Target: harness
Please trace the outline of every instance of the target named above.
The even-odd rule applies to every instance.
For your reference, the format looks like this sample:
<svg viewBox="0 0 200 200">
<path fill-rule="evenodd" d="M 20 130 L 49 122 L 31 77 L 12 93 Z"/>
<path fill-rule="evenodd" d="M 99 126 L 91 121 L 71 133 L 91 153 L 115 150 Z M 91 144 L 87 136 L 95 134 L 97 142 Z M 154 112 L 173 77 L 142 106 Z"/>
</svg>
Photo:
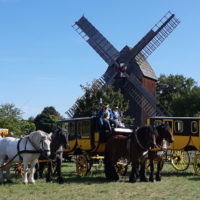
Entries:
<svg viewBox="0 0 200 200">
<path fill-rule="evenodd" d="M 37 148 L 32 142 L 28 136 L 28 138 L 25 145 L 25 149 L 21 151 L 20 150 L 20 142 L 21 142 L 23 138 L 20 138 L 20 139 L 17 144 L 17 154 L 8 162 L 7 163 L 0 166 L 0 169 L 4 167 L 10 163 L 18 156 L 19 156 L 21 163 L 23 159 L 21 155 L 23 153 L 44 153 L 45 151 L 47 152 L 48 150 L 44 150 L 40 149 L 38 150 Z M 30 142 L 30 143 L 33 147 L 34 148 L 36 149 L 34 150 L 28 150 L 26 149 L 28 141 Z M 42 149 L 44 145 L 43 140 L 42 139 L 40 142 L 41 144 L 42 142 Z"/>
<path fill-rule="evenodd" d="M 134 135 L 136 139 L 136 141 L 141 149 L 146 150 L 148 150 L 148 148 L 145 148 L 141 143 L 138 138 L 137 134 L 137 130 Z"/>
<path fill-rule="evenodd" d="M 139 147 L 143 150 L 145 150 L 145 153 L 144 151 L 142 156 L 145 156 L 148 152 L 148 148 L 144 147 L 144 144 L 143 146 L 139 140 L 138 136 L 137 135 L 137 131 L 135 131 L 134 135 L 137 143 Z M 131 137 L 129 137 L 127 141 L 127 148 L 130 158 L 131 156 Z"/>
</svg>

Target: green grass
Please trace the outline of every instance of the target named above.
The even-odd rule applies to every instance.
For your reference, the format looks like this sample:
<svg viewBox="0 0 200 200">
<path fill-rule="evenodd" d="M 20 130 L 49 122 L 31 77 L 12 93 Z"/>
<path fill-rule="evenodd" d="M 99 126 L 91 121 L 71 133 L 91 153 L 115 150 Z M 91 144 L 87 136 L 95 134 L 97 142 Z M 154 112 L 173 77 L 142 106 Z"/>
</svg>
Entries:
<svg viewBox="0 0 200 200">
<path fill-rule="evenodd" d="M 96 171 L 93 168 L 91 172 L 87 177 L 77 177 L 75 170 L 75 165 L 72 163 L 64 163 L 62 168 L 65 181 L 65 183 L 60 185 L 54 182 L 52 183 L 46 183 L 44 179 L 37 180 L 35 185 L 23 185 L 21 179 L 13 178 L 13 184 L 8 184 L 0 185 L 0 200 L 43 200 L 41 199 L 50 200 L 63 200 L 67 199 L 86 200 L 94 199 L 97 200 L 107 200 L 118 199 L 116 200 L 135 199 L 139 200 L 143 199 L 147 200 L 152 199 L 163 199 L 172 200 L 176 199 L 180 200 L 193 199 L 200 199 L 200 177 L 193 174 L 193 169 L 191 165 L 188 170 L 184 172 L 178 172 L 169 164 L 165 165 L 162 171 L 162 181 L 153 183 L 142 183 L 138 182 L 132 184 L 128 182 L 128 177 L 123 177 L 117 182 L 107 182 L 102 168 Z"/>
</svg>

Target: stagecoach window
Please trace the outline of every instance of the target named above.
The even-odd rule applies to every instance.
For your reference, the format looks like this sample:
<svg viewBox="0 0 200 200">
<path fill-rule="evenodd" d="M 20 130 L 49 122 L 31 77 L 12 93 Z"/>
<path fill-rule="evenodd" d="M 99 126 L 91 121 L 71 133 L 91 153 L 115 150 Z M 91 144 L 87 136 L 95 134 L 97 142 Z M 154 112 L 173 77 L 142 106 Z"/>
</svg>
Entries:
<svg viewBox="0 0 200 200">
<path fill-rule="evenodd" d="M 67 124 L 67 128 L 70 135 L 75 135 L 75 123 L 74 122 L 70 122 L 68 123 Z"/>
<path fill-rule="evenodd" d="M 91 129 L 91 125 L 90 120 L 82 120 L 84 121 L 79 121 L 78 124 L 78 134 L 82 136 L 89 136 L 90 134 Z"/>
<path fill-rule="evenodd" d="M 191 124 L 191 132 L 194 134 L 198 132 L 198 122 L 196 121 L 192 121 Z"/>
<path fill-rule="evenodd" d="M 160 120 L 155 120 L 154 123 L 155 126 L 158 126 L 162 124 L 162 121 Z"/>
<path fill-rule="evenodd" d="M 177 133 L 182 133 L 183 131 L 183 121 L 175 121 L 174 124 L 174 131 Z"/>
</svg>

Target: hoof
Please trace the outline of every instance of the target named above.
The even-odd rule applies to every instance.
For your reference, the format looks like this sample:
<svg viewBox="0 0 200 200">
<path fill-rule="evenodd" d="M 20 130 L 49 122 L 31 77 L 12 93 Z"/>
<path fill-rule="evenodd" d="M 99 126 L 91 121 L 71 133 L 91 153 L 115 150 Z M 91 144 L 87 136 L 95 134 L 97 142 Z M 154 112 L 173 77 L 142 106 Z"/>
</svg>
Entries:
<svg viewBox="0 0 200 200">
<path fill-rule="evenodd" d="M 52 182 L 52 179 L 48 179 L 50 178 L 46 179 L 46 182 Z"/>
<path fill-rule="evenodd" d="M 63 184 L 64 182 L 63 178 L 58 178 L 57 181 L 59 184 Z"/>
<path fill-rule="evenodd" d="M 35 184 L 35 181 L 30 181 L 27 183 L 31 184 Z"/>
<path fill-rule="evenodd" d="M 11 184 L 14 182 L 11 180 L 7 180 L 7 182 L 5 183 Z"/>
<path fill-rule="evenodd" d="M 134 179 L 130 178 L 132 179 L 129 179 L 129 180 L 130 183 L 134 183 L 138 180 Z"/>
<path fill-rule="evenodd" d="M 161 178 L 159 176 L 157 179 L 156 177 L 156 181 L 161 181 Z"/>
<path fill-rule="evenodd" d="M 154 178 L 152 177 L 150 177 L 149 180 L 149 182 L 154 182 Z"/>
<path fill-rule="evenodd" d="M 147 177 L 143 176 L 141 177 L 140 178 L 140 182 L 148 182 L 148 181 Z"/>
</svg>

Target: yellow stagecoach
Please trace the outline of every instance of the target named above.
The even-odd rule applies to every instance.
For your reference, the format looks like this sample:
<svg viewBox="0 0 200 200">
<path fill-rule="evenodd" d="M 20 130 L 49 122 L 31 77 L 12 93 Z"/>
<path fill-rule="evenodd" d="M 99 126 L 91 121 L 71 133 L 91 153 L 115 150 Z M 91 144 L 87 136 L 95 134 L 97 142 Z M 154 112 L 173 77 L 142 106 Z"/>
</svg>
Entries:
<svg viewBox="0 0 200 200">
<path fill-rule="evenodd" d="M 8 136 L 8 129 L 6 129 L 0 128 L 0 136 L 4 137 Z"/>
<path fill-rule="evenodd" d="M 157 125 L 161 123 L 168 123 L 170 126 L 174 136 L 174 142 L 170 144 L 167 149 L 168 149 L 170 153 L 169 158 L 173 167 L 177 170 L 182 171 L 186 170 L 189 166 L 189 165 L 192 160 L 193 164 L 194 170 L 196 174 L 200 175 L 200 153 L 199 155 L 200 147 L 200 117 L 152 117 L 147 120 L 147 125 Z"/>
<path fill-rule="evenodd" d="M 104 153 L 105 149 L 106 141 L 105 133 L 101 130 L 98 124 L 98 118 L 96 117 L 83 117 L 81 118 L 71 118 L 63 120 L 58 121 L 58 125 L 60 124 L 66 128 L 67 128 L 70 134 L 69 137 L 69 144 L 70 148 L 64 150 L 64 153 L 68 155 L 74 155 L 76 158 L 76 170 L 79 176 L 85 176 L 90 170 L 92 166 L 95 167 L 99 167 L 103 165 Z M 112 130 L 117 134 L 120 132 L 120 134 L 128 134 L 132 132 L 132 129 L 124 128 L 116 128 Z M 121 161 L 119 162 L 118 171 L 119 173 L 123 173 L 123 170 L 125 170 L 128 164 Z"/>
</svg>

